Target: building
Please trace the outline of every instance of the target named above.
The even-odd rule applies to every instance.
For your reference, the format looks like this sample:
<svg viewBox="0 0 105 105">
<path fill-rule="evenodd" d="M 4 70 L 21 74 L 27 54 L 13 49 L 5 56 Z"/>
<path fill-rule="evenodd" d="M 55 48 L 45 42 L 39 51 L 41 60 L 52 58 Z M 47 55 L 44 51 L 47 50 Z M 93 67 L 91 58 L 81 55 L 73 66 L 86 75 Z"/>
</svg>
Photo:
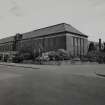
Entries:
<svg viewBox="0 0 105 105">
<path fill-rule="evenodd" d="M 8 37 L 10 38 L 5 38 L 0 40 L 0 52 L 2 53 L 6 53 L 22 51 L 25 52 L 29 51 L 34 52 L 34 53 L 39 51 L 44 52 L 52 51 L 55 50 L 59 49 L 63 49 L 67 50 L 70 55 L 75 56 L 86 55 L 87 53 L 88 37 L 89 36 L 85 35 L 70 25 L 65 23 L 60 23 L 62 24 L 59 24 L 43 28 L 39 29 L 29 32 L 21 34 L 18 34 L 14 36 Z"/>
</svg>

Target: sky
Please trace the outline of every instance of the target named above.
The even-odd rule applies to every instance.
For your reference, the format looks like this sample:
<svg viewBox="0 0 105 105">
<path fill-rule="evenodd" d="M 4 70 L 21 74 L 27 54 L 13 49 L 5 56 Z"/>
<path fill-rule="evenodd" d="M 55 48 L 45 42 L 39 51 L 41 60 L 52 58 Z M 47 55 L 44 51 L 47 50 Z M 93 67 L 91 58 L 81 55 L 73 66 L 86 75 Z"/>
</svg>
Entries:
<svg viewBox="0 0 105 105">
<path fill-rule="evenodd" d="M 89 40 L 96 41 L 98 41 L 99 38 L 102 38 L 103 41 L 105 41 L 105 0 L 0 0 L 0 38 L 2 38 L 14 35 L 17 33 L 23 33 L 31 31 L 48 26 L 54 25 L 60 23 L 67 23 L 71 25 L 76 28 L 83 33 L 89 36 Z"/>
</svg>

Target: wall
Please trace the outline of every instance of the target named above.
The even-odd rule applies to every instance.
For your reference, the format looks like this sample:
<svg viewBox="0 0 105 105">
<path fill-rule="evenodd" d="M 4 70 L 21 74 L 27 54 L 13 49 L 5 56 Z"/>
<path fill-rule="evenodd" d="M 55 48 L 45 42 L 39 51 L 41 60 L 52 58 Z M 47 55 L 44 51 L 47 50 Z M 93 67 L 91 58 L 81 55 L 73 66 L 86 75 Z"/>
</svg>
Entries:
<svg viewBox="0 0 105 105">
<path fill-rule="evenodd" d="M 66 35 L 66 45 L 67 51 L 71 54 L 69 55 L 75 56 L 86 55 L 87 53 L 87 45 L 88 41 L 87 38 L 83 37 L 84 36 L 79 36 L 68 33 Z"/>
<path fill-rule="evenodd" d="M 60 35 L 55 35 L 55 34 L 51 36 L 47 37 L 49 36 L 45 37 L 36 38 L 32 38 L 25 40 L 23 40 L 19 41 L 18 45 L 18 49 L 19 51 L 23 51 L 27 52 L 28 51 L 35 52 L 40 51 L 45 52 L 52 51 L 58 49 L 66 49 L 66 35 L 63 33 L 58 34 Z"/>
<path fill-rule="evenodd" d="M 8 42 L 0 44 L 0 52 L 1 52 L 13 51 L 13 42 L 11 41 L 9 42 Z"/>
</svg>

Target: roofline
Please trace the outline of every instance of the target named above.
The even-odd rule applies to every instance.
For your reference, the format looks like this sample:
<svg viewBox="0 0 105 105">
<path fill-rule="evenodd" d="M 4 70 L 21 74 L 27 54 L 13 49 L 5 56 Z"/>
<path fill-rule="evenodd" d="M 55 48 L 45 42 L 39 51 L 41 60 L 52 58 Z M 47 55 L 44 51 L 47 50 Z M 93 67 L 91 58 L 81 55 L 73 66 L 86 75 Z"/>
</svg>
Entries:
<svg viewBox="0 0 105 105">
<path fill-rule="evenodd" d="M 39 36 L 35 36 L 30 38 L 21 39 L 23 40 L 26 40 L 34 38 L 46 37 L 47 36 L 56 34 L 65 33 L 75 34 L 81 36 L 83 36 L 87 38 L 89 37 L 87 35 L 83 35 L 71 32 L 67 31 L 61 31 L 63 32 L 54 33 L 46 35 L 42 36 L 44 35 Z M 0 43 L 1 44 L 5 44 L 10 42 L 14 42 L 12 41 L 8 41 L 6 42 Z M 58 36 L 59 36 L 59 35 L 58 34 Z"/>
<path fill-rule="evenodd" d="M 50 26 L 44 27 L 44 28 L 38 28 L 38 29 L 32 31 L 21 33 L 20 34 L 26 34 L 31 32 L 38 31 L 38 30 L 42 30 L 43 29 L 49 28 L 64 24 L 64 25 L 68 25 L 71 26 L 70 24 L 67 24 L 67 23 L 59 23 L 54 25 L 49 25 Z M 88 37 L 88 35 L 83 34 L 82 32 L 79 31 L 82 34 L 75 33 L 70 31 L 67 31 L 68 32 L 73 34 L 76 34 L 81 36 Z M 72 27 L 74 27 L 72 26 Z M 78 31 L 78 30 L 76 29 Z M 66 31 L 66 30 L 65 31 Z M 63 31 L 62 31 L 63 32 Z"/>
<path fill-rule="evenodd" d="M 32 37 L 28 38 L 25 38 L 21 40 L 26 40 L 35 38 L 39 38 L 44 37 L 51 36 L 54 35 L 52 36 L 59 34 L 63 33 L 67 33 L 74 34 L 78 36 L 82 36 L 86 38 L 87 38 L 89 37 L 85 35 L 81 35 L 76 33 L 66 31 L 62 31 L 62 32 L 53 33 L 45 35 L 37 36 Z M 58 36 L 59 36 L 60 35 L 58 35 Z"/>
<path fill-rule="evenodd" d="M 77 28 L 74 27 L 75 27 L 69 24 L 66 23 L 61 23 L 65 25 L 67 25 L 75 29 L 75 30 L 77 30 L 79 33 L 71 32 L 71 31 L 67 31 L 71 33 L 73 33 L 82 36 L 88 37 L 88 35 L 85 34 L 78 30 Z M 80 34 L 79 34 L 80 33 Z"/>
<path fill-rule="evenodd" d="M 83 36 L 87 38 L 88 38 L 88 36 L 83 34 L 73 33 L 75 32 L 66 31 L 67 33 L 74 34 L 81 36 Z"/>
<path fill-rule="evenodd" d="M 19 33 L 23 35 L 24 34 L 36 31 L 44 29 L 49 28 L 56 26 L 61 25 L 63 24 L 64 26 L 67 25 L 72 26 L 70 24 L 64 23 L 60 23 L 58 24 L 52 25 L 42 28 L 41 28 L 31 31 L 23 33 Z M 81 36 L 83 36 L 87 38 L 88 38 L 88 36 L 82 33 L 81 34 L 72 32 L 70 31 L 64 30 L 66 31 L 57 32 L 60 33 L 65 33 L 63 32 L 74 34 Z M 14 37 L 16 35 L 12 36 L 0 39 L 0 40 L 12 37 Z M 48 35 L 55 34 L 57 33 L 50 33 L 52 34 L 48 34 Z M 6 43 L 11 42 L 13 41 L 9 41 L 7 42 L 3 42 Z M 37 37 L 41 37 L 43 35 L 39 36 L 35 36 Z M 26 37 L 26 39 L 27 39 L 27 38 Z M 0 44 L 1 44 L 1 43 L 0 42 Z"/>
<path fill-rule="evenodd" d="M 60 25 L 65 24 L 67 23 L 58 23 L 58 24 L 46 26 L 47 27 L 38 28 L 32 31 L 31 31 L 26 32 L 22 33 L 19 34 L 26 34 L 27 33 L 36 31 L 44 29 L 49 28 Z"/>
</svg>

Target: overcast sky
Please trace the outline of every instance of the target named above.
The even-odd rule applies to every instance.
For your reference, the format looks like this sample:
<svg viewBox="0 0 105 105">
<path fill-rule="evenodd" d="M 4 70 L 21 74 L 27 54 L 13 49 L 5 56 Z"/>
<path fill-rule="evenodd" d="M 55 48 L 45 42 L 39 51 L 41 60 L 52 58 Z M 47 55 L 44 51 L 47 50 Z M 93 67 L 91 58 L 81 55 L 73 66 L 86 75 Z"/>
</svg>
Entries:
<svg viewBox="0 0 105 105">
<path fill-rule="evenodd" d="M 30 31 L 52 25 L 60 23 L 65 23 L 63 22 L 70 24 L 79 30 L 83 33 L 88 35 L 89 36 L 89 40 L 97 41 L 100 38 L 102 38 L 104 42 L 105 40 L 105 0 L 0 0 L 0 38 L 11 36 L 17 33 L 22 33 Z"/>
</svg>

